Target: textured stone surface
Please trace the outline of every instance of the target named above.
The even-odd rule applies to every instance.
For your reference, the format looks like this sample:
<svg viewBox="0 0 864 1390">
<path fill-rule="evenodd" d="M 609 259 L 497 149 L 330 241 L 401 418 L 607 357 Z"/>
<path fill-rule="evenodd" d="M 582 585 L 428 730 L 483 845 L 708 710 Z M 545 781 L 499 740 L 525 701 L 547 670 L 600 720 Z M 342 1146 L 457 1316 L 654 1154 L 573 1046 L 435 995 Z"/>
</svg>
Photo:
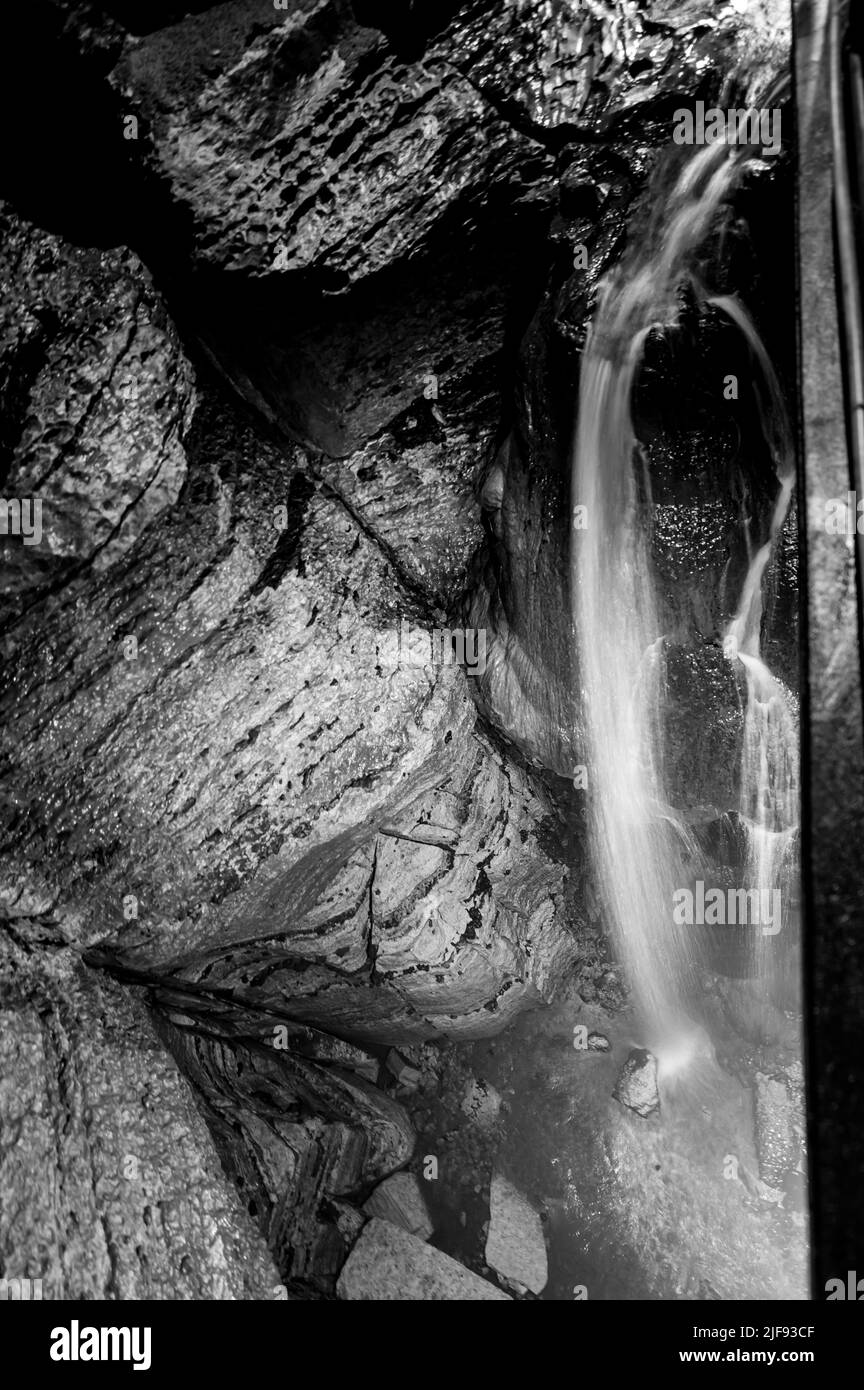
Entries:
<svg viewBox="0 0 864 1390">
<path fill-rule="evenodd" d="M 547 1252 L 539 1215 L 523 1195 L 497 1170 L 492 1176 L 489 1201 L 490 1217 L 485 1252 L 487 1262 L 502 1278 L 536 1294 L 540 1294 L 546 1285 L 548 1276 Z"/>
<path fill-rule="evenodd" d="M 17 588 L 54 576 L 63 565 L 89 563 L 99 571 L 127 551 L 141 532 L 176 501 L 186 474 L 185 438 L 196 399 L 192 370 L 148 272 L 130 251 L 80 249 L 21 220 L 6 206 L 0 208 L 3 296 L 0 306 L 0 408 L 3 414 L 0 467 L 4 497 L 37 498 L 42 504 L 42 541 L 32 547 L 13 537 L 0 537 L 0 578 L 7 603 Z"/>
<path fill-rule="evenodd" d="M 415 63 L 400 62 L 379 31 L 356 24 L 350 6 L 338 0 L 306 0 L 286 15 L 253 0 L 237 0 L 130 45 L 113 79 L 152 121 L 153 156 L 178 201 L 187 203 L 195 215 L 198 255 L 225 268 L 261 272 L 320 268 L 336 276 L 339 287 L 380 271 L 421 245 L 432 227 L 466 194 L 502 177 L 502 164 L 511 178 L 536 155 L 438 52 Z M 358 183 L 357 168 L 368 168 L 371 178 Z"/>
<path fill-rule="evenodd" d="M 207 963 L 212 976 L 246 986 L 275 950 L 269 989 L 246 996 L 266 1006 L 289 980 L 303 1002 L 314 992 L 314 971 L 297 974 L 296 962 L 324 967 L 335 1003 L 305 1014 L 324 1023 L 343 1008 L 336 996 L 370 982 L 370 950 L 383 1002 L 354 1005 L 364 1036 L 410 1036 L 498 1027 L 515 1009 L 548 993 L 572 946 L 559 913 L 562 871 L 536 844 L 535 821 L 549 814 L 524 776 L 478 739 L 465 676 L 458 668 L 392 666 L 382 654 L 398 626 L 401 605 L 391 566 L 337 502 L 317 492 L 294 458 L 283 460 L 230 413 L 214 407 L 199 414 L 191 443 L 192 475 L 183 503 L 97 586 L 71 585 L 38 610 L 39 624 L 16 629 L 6 644 L 4 761 L 16 797 L 3 808 L 9 834 L 3 868 L 12 893 L 28 865 L 40 863 L 39 901 L 74 903 L 94 936 L 110 936 L 117 960 L 138 970 L 196 977 Z M 274 529 L 276 506 L 287 505 L 291 525 Z M 135 659 L 124 658 L 124 637 L 138 640 Z"/>
<path fill-rule="evenodd" d="M 142 1005 L 110 980 L 98 980 L 81 966 L 62 929 L 34 918 L 0 922 L 0 1270 L 4 1277 L 42 1278 L 45 1299 L 264 1299 L 280 1297 L 280 1279 L 264 1243 L 222 1169 L 190 1088 L 161 1044 Z"/>
<path fill-rule="evenodd" d="M 343 1301 L 509 1301 L 509 1296 L 492 1284 L 473 1273 L 439 1250 L 387 1221 L 374 1217 L 366 1226 L 348 1259 L 338 1281 L 338 1295 Z"/>
<path fill-rule="evenodd" d="M 349 1218 L 351 1197 L 409 1161 L 414 1147 L 413 1129 L 402 1107 L 363 1078 L 320 1054 L 316 1059 L 270 1045 L 234 1041 L 213 1039 L 209 1017 L 200 1022 L 173 1012 L 174 1027 L 166 1033 L 176 1056 L 200 1093 L 218 1149 L 247 1206 L 256 1217 L 288 1287 L 310 1287 L 329 1294 L 358 1229 Z"/>
<path fill-rule="evenodd" d="M 371 1217 L 379 1217 L 400 1227 L 424 1241 L 429 1239 L 433 1232 L 433 1227 L 420 1183 L 413 1173 L 394 1173 L 377 1186 L 364 1205 L 364 1211 Z"/>
<path fill-rule="evenodd" d="M 466 1086 L 461 1103 L 461 1109 L 471 1122 L 483 1130 L 491 1130 L 499 1119 L 502 1105 L 502 1098 L 492 1085 L 482 1078 L 472 1077 Z"/>
<path fill-rule="evenodd" d="M 757 1074 L 755 1081 L 754 1099 L 756 1115 L 756 1137 L 760 1177 L 771 1186 L 778 1187 L 798 1162 L 800 1132 L 803 1128 L 803 1117 L 796 1109 L 793 1098 L 783 1078 Z"/>
<path fill-rule="evenodd" d="M 659 1109 L 660 1102 L 657 1081 L 657 1060 L 649 1051 L 637 1048 L 631 1050 L 622 1069 L 613 1092 L 615 1099 L 644 1118 Z"/>
</svg>

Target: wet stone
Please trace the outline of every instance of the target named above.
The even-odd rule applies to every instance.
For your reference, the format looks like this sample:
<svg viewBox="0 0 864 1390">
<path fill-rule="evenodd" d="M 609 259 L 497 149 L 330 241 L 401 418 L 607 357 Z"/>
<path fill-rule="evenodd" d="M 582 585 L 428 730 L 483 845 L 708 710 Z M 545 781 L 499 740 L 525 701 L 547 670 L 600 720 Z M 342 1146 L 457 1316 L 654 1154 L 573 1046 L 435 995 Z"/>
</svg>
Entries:
<svg viewBox="0 0 864 1390">
<path fill-rule="evenodd" d="M 637 1114 L 644 1117 L 658 1110 L 660 1102 L 657 1081 L 657 1060 L 648 1050 L 635 1048 L 629 1054 L 613 1091 L 614 1098 Z"/>
<path fill-rule="evenodd" d="M 490 1267 L 515 1287 L 539 1294 L 547 1284 L 548 1268 L 546 1246 L 539 1214 L 523 1195 L 499 1172 L 493 1174 L 490 1193 L 490 1220 L 485 1251 L 485 1257 Z"/>
<path fill-rule="evenodd" d="M 337 1293 L 341 1300 L 356 1301 L 509 1301 L 509 1295 L 475 1274 L 441 1251 L 389 1222 L 376 1217 L 368 1223 L 351 1253 L 338 1280 Z"/>
</svg>

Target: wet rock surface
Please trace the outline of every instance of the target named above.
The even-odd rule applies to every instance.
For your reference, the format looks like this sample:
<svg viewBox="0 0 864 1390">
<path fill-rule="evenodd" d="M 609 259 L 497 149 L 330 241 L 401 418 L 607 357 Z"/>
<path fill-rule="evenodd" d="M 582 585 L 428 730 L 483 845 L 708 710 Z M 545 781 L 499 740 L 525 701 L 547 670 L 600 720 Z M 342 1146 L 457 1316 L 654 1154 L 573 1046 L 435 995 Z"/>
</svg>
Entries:
<svg viewBox="0 0 864 1390">
<path fill-rule="evenodd" d="M 548 1282 L 539 1297 L 544 1300 L 802 1298 L 808 1286 L 803 1232 L 807 1200 L 800 1188 L 781 1204 L 767 1183 L 759 1186 L 752 1088 L 755 1073 L 776 1047 L 750 1058 L 736 1033 L 715 1021 L 713 1032 L 721 1041 L 722 1063 L 704 1058 L 697 1075 L 666 1086 L 659 1112 L 646 1121 L 613 1099 L 617 1078 L 629 1054 L 633 1022 L 626 1009 L 586 1003 L 576 987 L 549 1010 L 526 1015 L 500 1038 L 476 1043 L 468 1056 L 452 1057 L 447 1065 L 479 1075 L 501 1092 L 506 1107 L 493 1135 L 484 1139 L 470 1123 L 457 1128 L 445 1099 L 454 1089 L 454 1078 L 444 1071 L 439 1102 L 432 1102 L 435 1121 L 447 1142 L 434 1142 L 417 1115 L 419 1153 L 435 1148 L 441 1156 L 438 1179 L 425 1185 L 436 1216 L 436 1241 L 446 1235 L 446 1248 L 479 1272 L 484 1270 L 493 1173 L 503 1171 L 539 1216 L 548 1253 Z M 612 1045 L 606 1055 L 574 1047 L 573 1028 L 577 1024 L 605 1033 Z"/>
<path fill-rule="evenodd" d="M 659 1110 L 660 1100 L 657 1083 L 657 1059 L 645 1049 L 633 1049 L 629 1054 L 615 1087 L 613 1095 L 620 1103 L 640 1116 L 645 1117 Z"/>
</svg>

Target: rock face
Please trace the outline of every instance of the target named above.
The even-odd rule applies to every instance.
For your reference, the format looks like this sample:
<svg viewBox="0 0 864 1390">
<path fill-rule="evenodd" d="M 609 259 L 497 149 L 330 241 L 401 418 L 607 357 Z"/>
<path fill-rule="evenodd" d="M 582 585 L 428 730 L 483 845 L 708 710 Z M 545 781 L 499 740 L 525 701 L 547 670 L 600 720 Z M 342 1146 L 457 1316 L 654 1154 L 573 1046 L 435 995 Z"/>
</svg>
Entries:
<svg viewBox="0 0 864 1390">
<path fill-rule="evenodd" d="M 613 1094 L 615 1099 L 644 1118 L 659 1109 L 660 1102 L 657 1081 L 657 1060 L 651 1053 L 643 1049 L 633 1048 L 629 1054 L 616 1084 Z"/>
<path fill-rule="evenodd" d="M 527 1200 L 501 1173 L 496 1171 L 492 1177 L 490 1192 L 490 1219 L 485 1251 L 487 1263 L 504 1279 L 535 1294 L 541 1293 L 548 1280 L 547 1252 L 539 1215 Z"/>
<path fill-rule="evenodd" d="M 510 1301 L 508 1295 L 435 1248 L 389 1222 L 374 1218 L 367 1224 L 347 1261 L 338 1281 L 338 1296 L 343 1300 L 363 1301 Z"/>
<path fill-rule="evenodd" d="M 185 437 L 196 401 L 193 373 L 149 274 L 131 251 L 80 249 L 19 219 L 6 205 L 0 207 L 0 273 L 5 287 L 0 310 L 0 409 L 3 415 L 0 466 L 4 498 L 37 499 L 41 508 L 41 527 L 33 545 L 11 535 L 0 538 L 0 583 L 5 607 L 19 591 L 88 562 L 98 572 L 129 549 L 144 529 L 176 502 L 186 474 Z"/>
<path fill-rule="evenodd" d="M 357 1231 L 346 1218 L 346 1200 L 410 1160 L 414 1145 L 413 1128 L 400 1105 L 334 1057 L 330 1039 L 305 1029 L 305 1038 L 294 1037 L 292 1050 L 277 1047 L 278 1035 L 256 1043 L 238 1042 L 223 1018 L 224 1041 L 203 1035 L 193 1018 L 172 1012 L 172 1028 L 164 1030 L 170 1046 L 200 1093 L 209 1124 L 225 1166 L 234 1177 L 247 1208 L 256 1215 L 288 1287 L 329 1293 Z"/>
<path fill-rule="evenodd" d="M 198 979 L 206 964 L 211 985 L 231 983 L 245 1002 L 284 1007 L 286 991 L 298 999 L 292 1015 L 376 1039 L 481 1035 L 550 991 L 574 947 L 560 913 L 562 870 L 537 845 L 536 820 L 551 814 L 527 777 L 482 740 L 461 668 L 394 664 L 391 645 L 399 625 L 398 587 L 392 567 L 340 505 L 316 491 L 294 460 L 287 465 L 235 416 L 216 408 L 200 413 L 192 439 L 190 486 L 168 520 L 113 566 L 99 589 L 73 583 L 37 610 L 39 625 L 20 626 L 7 638 L 5 763 L 30 820 L 19 819 L 5 861 L 5 879 L 17 884 L 25 864 L 51 865 L 41 893 L 75 904 L 104 943 L 102 956 L 158 980 Z M 272 516 L 284 504 L 292 520 L 287 531 L 276 530 Z"/>
<path fill-rule="evenodd" d="M 0 1168 L 0 1264 L 4 1277 L 42 1278 L 45 1299 L 93 1300 L 208 1299 L 276 1299 L 286 1295 L 265 1244 L 222 1169 L 190 1087 L 162 1045 L 142 1004 L 113 982 L 83 968 L 66 931 L 41 919 L 20 917 L 0 924 L 0 1124 L 4 1137 Z"/>
</svg>

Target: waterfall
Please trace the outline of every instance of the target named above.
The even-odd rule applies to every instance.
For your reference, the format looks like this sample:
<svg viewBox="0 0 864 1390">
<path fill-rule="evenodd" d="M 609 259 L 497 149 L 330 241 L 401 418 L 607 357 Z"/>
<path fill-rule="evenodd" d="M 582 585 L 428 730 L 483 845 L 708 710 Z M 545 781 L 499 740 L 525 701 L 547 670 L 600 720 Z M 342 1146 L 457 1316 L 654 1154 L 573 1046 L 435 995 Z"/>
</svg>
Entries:
<svg viewBox="0 0 864 1390">
<path fill-rule="evenodd" d="M 788 917 L 788 904 L 782 900 L 789 880 L 800 815 L 797 708 L 793 695 L 761 660 L 762 580 L 786 518 L 794 484 L 794 455 L 784 406 L 776 376 L 750 316 L 736 298 L 723 296 L 709 301 L 729 316 L 745 338 L 769 394 L 761 402 L 761 415 L 780 486 L 766 539 L 751 557 L 738 608 L 724 635 L 724 653 L 730 661 L 740 661 L 747 686 L 740 779 L 740 817 L 747 839 L 745 889 L 780 893 L 782 915 L 779 930 Z M 754 973 L 767 981 L 771 974 L 771 958 L 765 932 L 756 932 L 750 938 Z"/>
<path fill-rule="evenodd" d="M 602 285 L 582 360 L 572 479 L 571 581 L 576 651 L 587 757 L 592 860 L 611 930 L 630 980 L 644 1041 L 660 1057 L 682 1061 L 697 1030 L 689 1015 L 694 957 L 692 927 L 674 924 L 672 894 L 687 882 L 696 852 L 689 829 L 670 806 L 664 781 L 662 716 L 665 697 L 665 643 L 650 556 L 652 488 L 631 416 L 631 399 L 648 335 L 676 326 L 682 287 L 689 286 L 701 304 L 709 302 L 692 264 L 742 163 L 731 149 L 716 144 L 699 151 L 682 169 L 670 195 L 657 197 L 654 224 Z M 723 297 L 712 302 L 742 330 L 761 373 L 764 426 L 781 483 L 769 537 L 751 559 L 737 612 L 725 635 L 725 654 L 742 666 L 748 692 L 741 771 L 741 817 L 749 828 L 747 882 L 754 886 L 777 882 L 797 809 L 796 729 L 787 695 L 761 660 L 759 649 L 763 575 L 787 511 L 792 490 L 791 452 L 776 378 L 754 327 L 738 301 Z"/>
</svg>

